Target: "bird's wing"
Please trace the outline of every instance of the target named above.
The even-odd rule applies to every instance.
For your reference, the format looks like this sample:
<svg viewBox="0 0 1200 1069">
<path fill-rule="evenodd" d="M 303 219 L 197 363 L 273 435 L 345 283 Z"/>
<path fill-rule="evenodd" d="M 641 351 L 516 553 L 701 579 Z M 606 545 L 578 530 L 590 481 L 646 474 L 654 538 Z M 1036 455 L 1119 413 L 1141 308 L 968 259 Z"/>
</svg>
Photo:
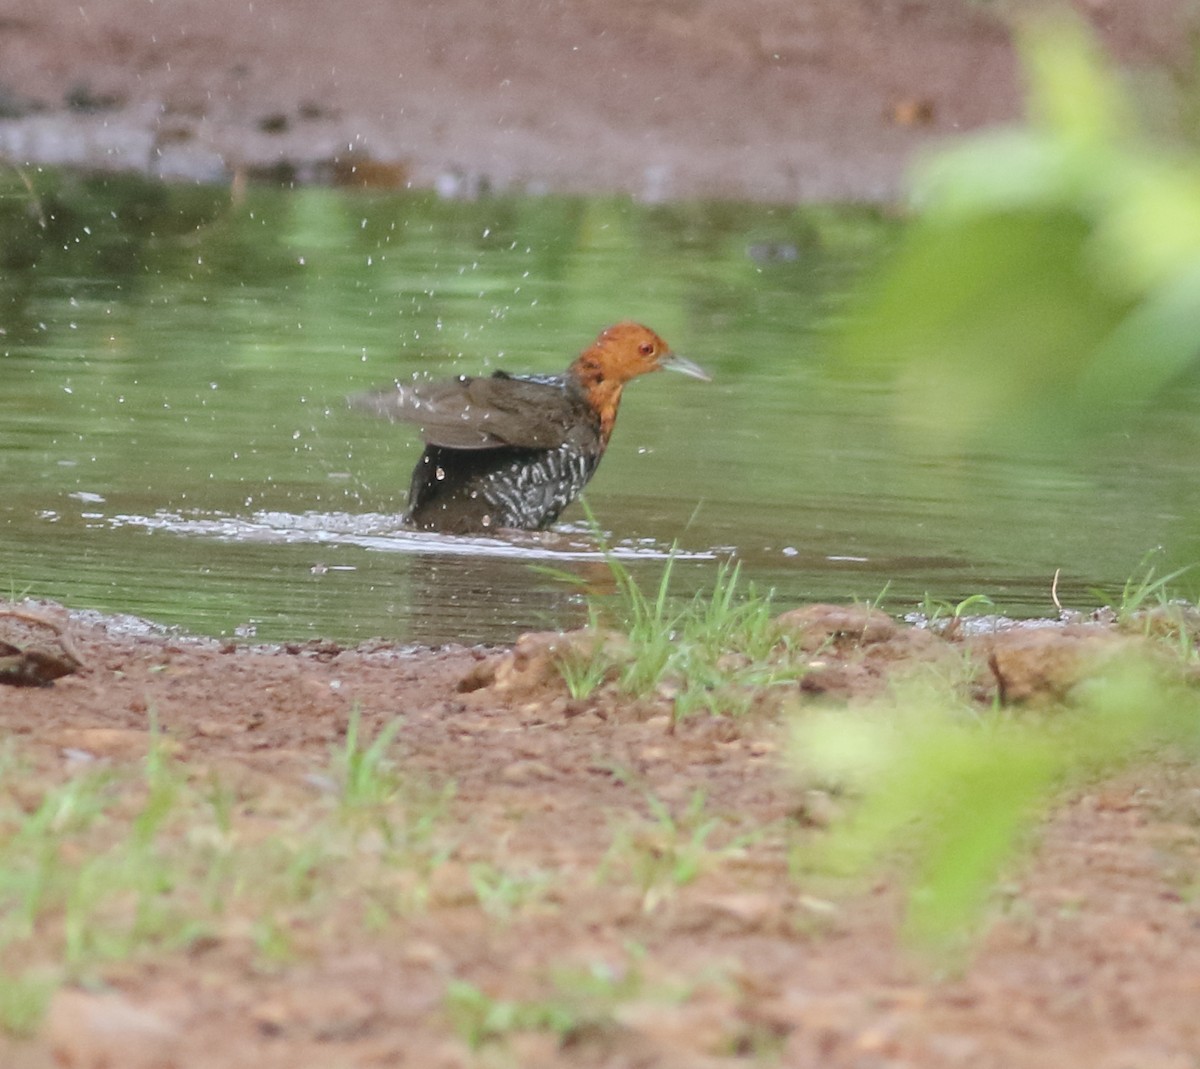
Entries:
<svg viewBox="0 0 1200 1069">
<path fill-rule="evenodd" d="M 350 399 L 355 407 L 392 420 L 412 423 L 420 427 L 422 438 L 428 444 L 461 449 L 485 449 L 503 446 L 552 449 L 577 436 L 580 416 L 577 404 L 570 399 L 560 377 L 520 378 L 499 372 L 490 377 L 468 377 L 398 386 L 392 389 L 358 395 Z"/>
</svg>

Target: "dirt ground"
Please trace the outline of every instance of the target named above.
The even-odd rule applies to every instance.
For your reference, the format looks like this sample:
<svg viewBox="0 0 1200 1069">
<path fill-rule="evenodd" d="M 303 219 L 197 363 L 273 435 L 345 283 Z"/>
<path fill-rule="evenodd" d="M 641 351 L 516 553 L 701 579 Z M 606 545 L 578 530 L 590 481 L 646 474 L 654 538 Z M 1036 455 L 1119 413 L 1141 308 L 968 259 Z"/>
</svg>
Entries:
<svg viewBox="0 0 1200 1069">
<path fill-rule="evenodd" d="M 1017 116 L 1021 97 L 1010 29 L 1043 0 L 510 0 L 494 3 L 303 0 L 0 0 L 0 155 L 15 163 L 64 163 L 218 182 L 238 173 L 391 185 L 435 186 L 449 196 L 509 189 L 629 193 L 648 200 L 717 196 L 770 201 L 891 199 L 899 194 L 904 169 L 915 152 L 933 140 Z M 1076 7 L 1121 61 L 1188 71 L 1186 4 L 1178 0 L 1076 0 Z"/>
<path fill-rule="evenodd" d="M 395 906 L 412 885 L 362 882 L 361 857 L 381 847 L 359 836 L 320 892 L 322 866 L 311 859 L 306 893 L 267 908 L 286 933 L 286 950 L 275 952 L 230 896 L 217 924 L 172 947 L 155 944 L 78 963 L 29 1039 L 0 1038 L 0 1063 L 8 1069 L 191 1069 L 489 1065 L 921 1067 L 936 1066 L 1185 1069 L 1200 1059 L 1200 913 L 1194 895 L 1200 848 L 1200 770 L 1153 756 L 1119 779 L 1075 792 L 1041 831 L 1036 856 L 1008 876 L 976 953 L 961 970 L 939 971 L 900 940 L 901 894 L 886 870 L 865 887 L 805 871 L 805 853 L 838 817 L 839 802 L 794 782 L 776 710 L 738 718 L 694 716 L 672 728 L 666 700 L 571 699 L 545 660 L 547 638 L 527 638 L 514 651 L 453 648 L 406 654 L 380 643 L 347 650 L 322 642 L 270 651 L 129 632 L 122 622 L 76 619 L 69 634 L 85 670 L 40 688 L 0 687 L 0 719 L 23 772 L 8 763 L 0 795 L 36 814 L 48 789 L 96 767 L 137 771 L 146 760 L 152 716 L 180 775 L 193 785 L 231 784 L 233 825 L 265 828 L 277 840 L 301 834 L 328 788 L 326 771 L 356 712 L 364 740 L 397 723 L 390 752 L 406 784 L 453 785 L 453 798 L 435 819 L 450 845 L 421 870 L 419 903 Z M 810 674 L 783 694 L 784 703 L 855 702 L 880 691 L 898 668 L 962 658 L 951 642 L 879 619 L 819 608 L 806 611 L 830 629 Z M 1070 677 L 1079 642 L 1109 641 L 1086 625 L 1047 641 L 1020 633 L 984 651 L 979 686 L 1027 698 Z M 561 1026 L 514 1008 L 542 1005 L 553 994 L 569 1016 Z M 64 917 L 50 909 L 33 941 L 52 948 Z M 7 947 L 8 969 L 32 968 L 26 939 Z M 64 838 L 65 864 L 79 863 L 77 841 Z M 175 898 L 191 889 L 163 885 L 155 896 Z M 371 920 L 365 898 L 386 912 Z M 190 822 L 177 835 L 201 835 Z"/>
</svg>

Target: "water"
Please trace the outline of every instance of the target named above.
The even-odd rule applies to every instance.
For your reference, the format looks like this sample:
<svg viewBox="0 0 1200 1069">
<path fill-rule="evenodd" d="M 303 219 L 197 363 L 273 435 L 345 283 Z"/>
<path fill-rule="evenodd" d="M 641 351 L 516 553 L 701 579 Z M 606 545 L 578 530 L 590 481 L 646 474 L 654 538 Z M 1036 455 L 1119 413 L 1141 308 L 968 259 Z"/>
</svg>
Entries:
<svg viewBox="0 0 1200 1069">
<path fill-rule="evenodd" d="M 509 539 L 454 540 L 402 530 L 396 521 L 418 447 L 415 433 L 349 411 L 346 394 L 420 372 L 557 371 L 604 325 L 627 316 L 647 322 L 716 377 L 712 384 L 660 374 L 629 386 L 611 448 L 587 497 L 610 542 L 645 583 L 655 583 L 673 543 L 679 592 L 703 588 L 717 560 L 736 554 L 746 576 L 787 606 L 816 599 L 878 598 L 899 611 L 930 595 L 951 602 L 983 592 L 1012 614 L 1047 614 L 1055 569 L 1064 601 L 1094 605 L 1090 588 L 1117 588 L 1155 545 L 1174 560 L 1196 551 L 1198 388 L 1182 385 L 1139 433 L 1099 434 L 1082 457 L 1034 447 L 946 456 L 896 434 L 885 386 L 838 363 L 831 340 L 854 280 L 894 239 L 897 225 L 866 209 L 777 209 L 724 205 L 635 206 L 625 201 L 548 198 L 446 204 L 426 196 L 258 188 L 233 201 L 228 190 L 35 175 L 35 197 L 13 176 L 0 184 L 0 340 L 5 385 L 0 395 L 0 584 L 78 606 L 133 613 L 197 632 L 272 640 L 384 637 L 403 642 L 506 642 L 525 629 L 579 623 L 584 612 L 577 589 L 538 568 L 560 569 L 603 591 L 609 579 L 577 505 L 555 532 Z"/>
</svg>

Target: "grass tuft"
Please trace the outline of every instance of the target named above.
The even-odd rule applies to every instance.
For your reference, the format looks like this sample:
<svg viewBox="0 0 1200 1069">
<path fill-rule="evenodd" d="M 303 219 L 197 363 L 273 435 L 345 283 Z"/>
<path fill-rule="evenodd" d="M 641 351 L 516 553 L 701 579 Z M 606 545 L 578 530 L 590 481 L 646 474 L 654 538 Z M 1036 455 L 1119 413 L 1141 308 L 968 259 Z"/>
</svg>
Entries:
<svg viewBox="0 0 1200 1069">
<path fill-rule="evenodd" d="M 680 889 L 691 884 L 705 872 L 716 868 L 721 862 L 739 854 L 747 841 L 745 837 L 736 837 L 722 845 L 714 845 L 711 838 L 723 827 L 723 821 L 707 812 L 707 794 L 698 788 L 677 817 L 667 804 L 648 790 L 642 791 L 651 819 L 634 824 L 621 824 L 614 829 L 611 843 L 596 873 L 597 882 L 631 885 L 638 891 L 644 912 L 651 912 Z"/>
<path fill-rule="evenodd" d="M 335 781 L 339 787 L 338 802 L 346 812 L 361 812 L 374 810 L 393 800 L 399 791 L 399 780 L 387 758 L 387 751 L 402 724 L 399 718 L 388 724 L 368 746 L 360 745 L 361 716 L 356 706 L 351 713 L 347 728 L 344 746 L 334 756 Z"/>
<path fill-rule="evenodd" d="M 751 584 L 743 584 L 740 562 L 723 561 L 716 567 L 711 586 L 688 599 L 671 593 L 677 558 L 674 546 L 656 585 L 648 594 L 614 553 L 593 520 L 593 532 L 599 544 L 614 587 L 612 594 L 587 593 L 590 629 L 598 634 L 607 628 L 618 630 L 622 641 L 572 645 L 555 662 L 573 698 L 588 697 L 605 681 L 613 681 L 620 693 L 635 696 L 657 695 L 673 699 L 676 718 L 696 713 L 744 713 L 763 690 L 801 677 L 807 669 L 807 660 L 793 662 L 787 636 L 776 623 L 772 591 L 760 592 Z"/>
<path fill-rule="evenodd" d="M 622 1009 L 644 1003 L 655 1008 L 682 1002 L 689 994 L 692 985 L 680 983 L 650 985 L 643 970 L 644 951 L 632 946 L 627 948 L 631 961 L 619 968 L 604 962 L 592 962 L 586 965 L 554 968 L 547 978 L 548 994 L 542 998 L 526 1000 L 495 998 L 467 980 L 453 979 L 448 983 L 443 1004 L 455 1031 L 474 1052 L 522 1032 L 551 1033 L 563 1044 L 591 1035 L 598 1035 L 619 1026 Z"/>
</svg>

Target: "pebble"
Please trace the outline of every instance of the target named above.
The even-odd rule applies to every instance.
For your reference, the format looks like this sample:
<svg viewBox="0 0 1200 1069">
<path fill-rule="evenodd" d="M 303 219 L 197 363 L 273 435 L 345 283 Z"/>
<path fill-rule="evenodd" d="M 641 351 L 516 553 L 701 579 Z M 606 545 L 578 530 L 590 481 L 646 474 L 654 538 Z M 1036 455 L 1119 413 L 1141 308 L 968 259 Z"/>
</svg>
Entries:
<svg viewBox="0 0 1200 1069">
<path fill-rule="evenodd" d="M 178 1063 L 180 1036 L 176 1025 L 151 1011 L 136 1006 L 119 994 L 93 994 L 65 988 L 54 995 L 48 1011 L 43 1034 L 57 1064 L 75 1069 L 170 1069 Z"/>
</svg>

